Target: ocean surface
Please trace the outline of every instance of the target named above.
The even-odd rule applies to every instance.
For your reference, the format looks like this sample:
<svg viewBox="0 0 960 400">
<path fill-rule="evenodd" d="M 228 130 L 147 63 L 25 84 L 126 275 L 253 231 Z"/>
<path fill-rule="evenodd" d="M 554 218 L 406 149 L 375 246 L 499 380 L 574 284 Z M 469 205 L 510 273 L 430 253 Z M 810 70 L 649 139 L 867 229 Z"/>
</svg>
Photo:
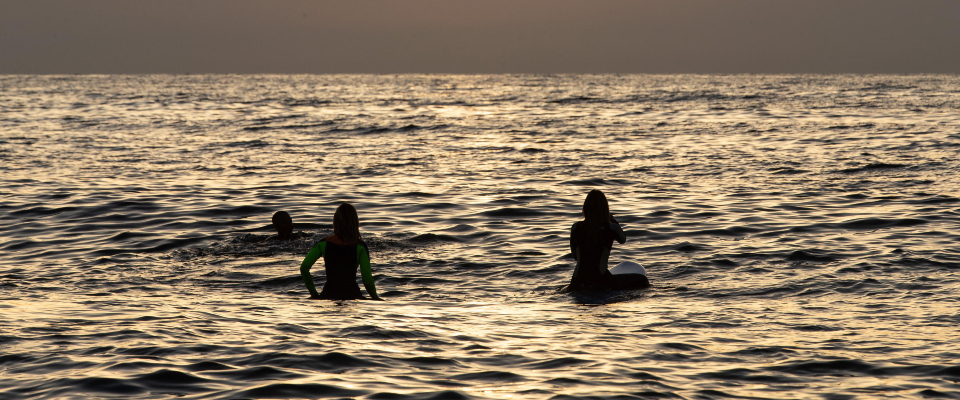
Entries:
<svg viewBox="0 0 960 400">
<path fill-rule="evenodd" d="M 960 398 L 960 76 L 477 75 L 0 76 L 0 399 L 100 398 L 623 399 L 785 399 Z M 626 260 L 644 263 L 653 286 L 643 291 L 557 294 L 573 273 L 567 238 L 588 190 L 604 190 L 629 239 L 611 253 L 611 264 Z M 333 210 L 344 200 L 357 205 L 379 292 L 386 301 L 311 301 L 299 275 L 299 263 L 313 243 L 331 233 Z M 291 242 L 270 241 L 272 213 L 287 210 L 304 237 Z M 322 266 L 313 268 L 318 286 L 324 282 Z"/>
</svg>

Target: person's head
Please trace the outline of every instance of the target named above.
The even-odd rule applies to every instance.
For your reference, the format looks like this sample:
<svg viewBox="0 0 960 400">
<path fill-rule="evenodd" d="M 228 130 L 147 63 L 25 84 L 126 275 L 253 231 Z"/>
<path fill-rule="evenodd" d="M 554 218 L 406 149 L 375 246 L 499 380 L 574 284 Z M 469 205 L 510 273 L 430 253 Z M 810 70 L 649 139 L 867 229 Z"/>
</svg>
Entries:
<svg viewBox="0 0 960 400">
<path fill-rule="evenodd" d="M 589 192 L 584 202 L 582 210 L 585 221 L 589 224 L 599 226 L 605 225 L 609 219 L 609 205 L 605 196 L 600 190 L 593 189 Z"/>
<path fill-rule="evenodd" d="M 334 234 L 346 243 L 351 244 L 359 242 L 361 238 L 359 230 L 359 220 L 357 212 L 354 206 L 348 203 L 344 202 L 337 209 L 333 218 Z"/>
<path fill-rule="evenodd" d="M 278 211 L 273 215 L 272 220 L 272 224 L 276 229 L 279 237 L 286 238 L 284 237 L 289 237 L 292 235 L 293 227 L 292 218 L 287 212 L 283 211 Z"/>
</svg>

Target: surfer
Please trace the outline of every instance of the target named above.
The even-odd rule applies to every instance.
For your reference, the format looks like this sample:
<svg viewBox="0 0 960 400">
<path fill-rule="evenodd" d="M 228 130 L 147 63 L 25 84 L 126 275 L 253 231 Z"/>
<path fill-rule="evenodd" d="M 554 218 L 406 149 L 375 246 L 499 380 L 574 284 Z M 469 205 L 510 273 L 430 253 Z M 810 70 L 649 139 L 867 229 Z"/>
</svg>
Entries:
<svg viewBox="0 0 960 400">
<path fill-rule="evenodd" d="M 293 233 L 293 224 L 291 216 L 286 211 L 277 211 L 272 217 L 272 223 L 277 231 L 277 236 L 271 239 L 276 240 L 290 240 L 294 238 Z"/>
<path fill-rule="evenodd" d="M 358 214 L 354 206 L 348 203 L 342 203 L 336 210 L 333 220 L 334 234 L 323 239 L 312 247 L 303 261 L 300 269 L 302 278 L 313 299 L 322 299 L 343 300 L 364 298 L 356 281 L 356 273 L 359 266 L 363 283 L 371 299 L 381 300 L 377 294 L 370 266 L 369 250 L 360 235 Z M 320 293 L 316 291 L 310 270 L 313 265 L 322 256 L 324 260 L 326 281 Z"/>
<path fill-rule="evenodd" d="M 276 241 L 287 241 L 307 237 L 302 231 L 294 233 L 293 230 L 293 224 L 291 216 L 286 211 L 277 211 L 272 217 L 272 224 L 277 231 L 277 235 L 269 237 L 265 240 Z"/>
<path fill-rule="evenodd" d="M 614 240 L 621 244 L 626 243 L 626 236 L 619 224 L 609 210 L 609 204 L 604 194 L 599 190 L 591 190 L 584 201 L 582 212 L 584 219 L 573 224 L 570 236 L 570 245 L 571 251 L 577 262 L 570 284 L 560 291 L 564 293 L 572 291 L 583 290 L 625 289 L 624 285 L 615 278 L 608 269 L 607 264 Z M 644 276 L 641 281 L 629 286 L 643 287 L 650 286 Z"/>
</svg>

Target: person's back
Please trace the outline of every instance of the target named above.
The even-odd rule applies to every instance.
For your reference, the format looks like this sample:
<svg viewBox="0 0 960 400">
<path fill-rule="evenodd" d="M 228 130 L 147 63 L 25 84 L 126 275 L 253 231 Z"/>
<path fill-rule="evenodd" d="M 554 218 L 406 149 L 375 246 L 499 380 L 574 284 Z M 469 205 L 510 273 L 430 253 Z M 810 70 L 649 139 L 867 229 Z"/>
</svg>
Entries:
<svg viewBox="0 0 960 400">
<path fill-rule="evenodd" d="M 359 241 L 355 244 L 348 244 L 334 234 L 322 240 L 322 251 L 325 269 L 326 281 L 318 297 L 325 299 L 355 299 L 364 298 L 356 279 L 357 268 L 362 264 L 369 265 L 369 251 L 364 241 Z"/>
<path fill-rule="evenodd" d="M 607 270 L 608 259 L 615 240 L 621 244 L 625 243 L 625 236 L 619 225 L 615 221 L 598 226 L 582 221 L 573 224 L 571 231 L 570 240 L 571 252 L 578 261 L 570 284 L 572 288 L 587 287 L 606 284 L 604 276 L 609 274 Z"/>
</svg>

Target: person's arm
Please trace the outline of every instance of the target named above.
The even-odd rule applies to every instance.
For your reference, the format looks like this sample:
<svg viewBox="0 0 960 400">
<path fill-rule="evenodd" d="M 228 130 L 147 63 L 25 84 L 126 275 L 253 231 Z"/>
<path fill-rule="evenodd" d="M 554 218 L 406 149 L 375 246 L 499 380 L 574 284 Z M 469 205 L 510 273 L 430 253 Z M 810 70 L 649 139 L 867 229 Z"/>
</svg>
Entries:
<svg viewBox="0 0 960 400">
<path fill-rule="evenodd" d="M 315 287 L 310 270 L 313 265 L 319 258 L 323 256 L 325 249 L 326 241 L 322 240 L 312 247 L 303 261 L 300 268 L 301 276 L 305 285 L 311 294 L 311 298 L 318 298 L 319 294 Z"/>
<path fill-rule="evenodd" d="M 576 239 L 576 235 L 578 223 L 574 223 L 571 229 L 570 236 L 570 243 L 571 253 L 577 262 L 571 279 L 571 286 L 573 281 L 577 278 L 579 271 L 580 262 L 579 257 L 579 250 L 577 246 Z M 569 290 L 569 284 L 568 286 L 565 290 Z"/>
<path fill-rule="evenodd" d="M 610 214 L 610 224 L 609 224 L 611 231 L 615 234 L 615 238 L 618 243 L 624 244 L 626 240 L 625 234 L 618 222 L 614 219 L 613 214 Z"/>
<path fill-rule="evenodd" d="M 377 294 L 374 280 L 372 274 L 369 254 L 365 245 L 357 245 L 357 258 L 360 268 L 362 280 L 367 292 L 373 300 L 382 300 Z"/>
<path fill-rule="evenodd" d="M 578 223 L 574 223 L 571 229 L 570 234 L 570 250 L 575 259 L 577 259 L 576 245 L 575 238 L 575 234 L 577 227 Z"/>
</svg>

